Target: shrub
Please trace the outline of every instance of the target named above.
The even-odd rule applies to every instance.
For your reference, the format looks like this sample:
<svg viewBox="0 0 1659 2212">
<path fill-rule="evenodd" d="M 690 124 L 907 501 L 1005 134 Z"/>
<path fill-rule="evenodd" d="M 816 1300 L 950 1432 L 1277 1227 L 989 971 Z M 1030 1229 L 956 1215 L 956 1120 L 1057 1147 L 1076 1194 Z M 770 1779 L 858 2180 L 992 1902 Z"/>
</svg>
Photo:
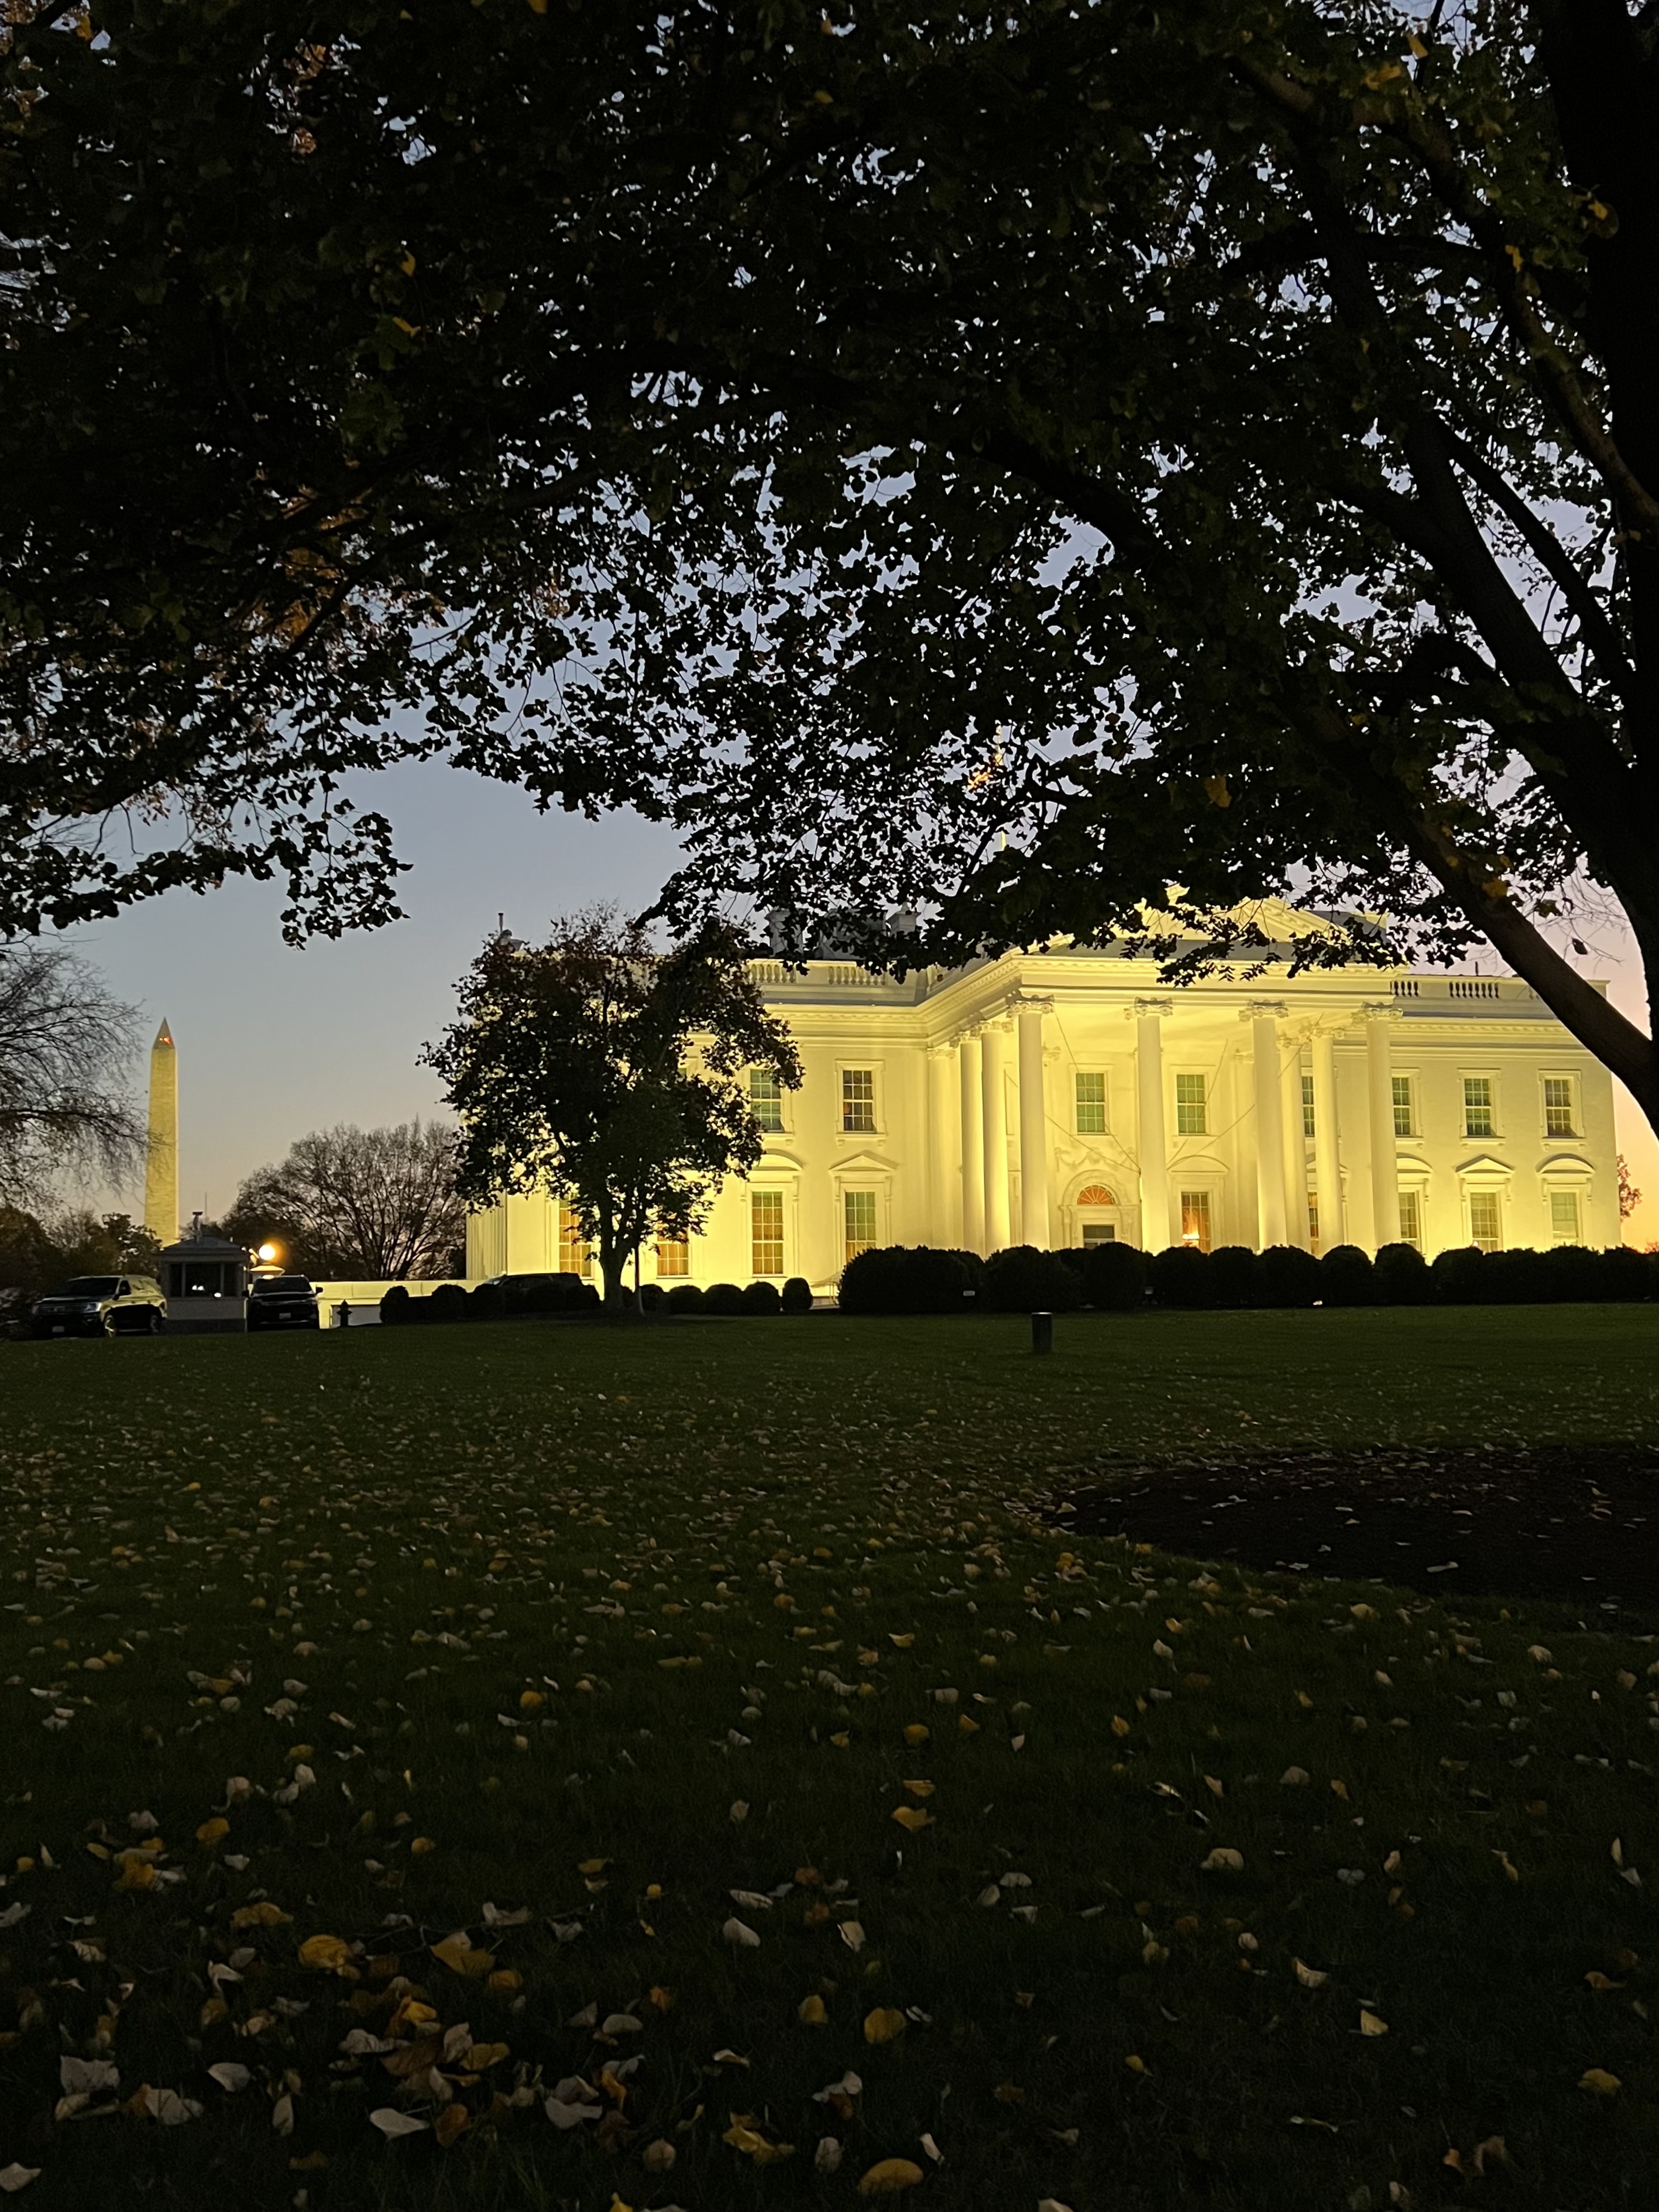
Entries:
<svg viewBox="0 0 1659 2212">
<path fill-rule="evenodd" d="M 465 1319 L 468 1310 L 468 1294 L 461 1284 L 446 1283 L 439 1285 L 425 1300 L 428 1318 L 433 1323 L 449 1322 Z"/>
<path fill-rule="evenodd" d="M 1334 1246 L 1319 1259 L 1320 1294 L 1326 1306 L 1359 1306 L 1376 1303 L 1377 1292 L 1371 1257 L 1357 1245 L 1344 1243 Z"/>
<path fill-rule="evenodd" d="M 1030 1245 L 1018 1245 L 997 1251 L 986 1261 L 979 1303 L 993 1311 L 1027 1313 L 1036 1310 L 1071 1311 L 1084 1304 L 1083 1286 L 1077 1275 L 1059 1255 Z"/>
<path fill-rule="evenodd" d="M 1243 1308 L 1253 1306 L 1257 1299 L 1257 1255 L 1249 1247 L 1230 1245 L 1215 1249 L 1209 1256 L 1212 1304 L 1221 1308 Z"/>
<path fill-rule="evenodd" d="M 1113 1241 L 1081 1249 L 1079 1273 L 1085 1300 L 1097 1310 L 1140 1310 L 1146 1303 L 1148 1273 L 1147 1255 L 1134 1245 Z M 1075 1255 L 1066 1255 L 1066 1265 L 1075 1265 Z"/>
<path fill-rule="evenodd" d="M 1157 1303 L 1164 1306 L 1193 1310 L 1209 1307 L 1212 1303 L 1210 1279 L 1210 1256 L 1196 1246 L 1182 1243 L 1152 1255 L 1149 1270 L 1151 1284 Z"/>
<path fill-rule="evenodd" d="M 667 1292 L 667 1304 L 671 1312 L 682 1314 L 700 1311 L 704 1306 L 704 1292 L 699 1285 L 688 1281 L 675 1284 Z"/>
<path fill-rule="evenodd" d="M 1482 1301 L 1492 1304 L 1542 1303 L 1556 1296 L 1550 1255 L 1523 1248 L 1495 1252 L 1486 1255 L 1480 1276 Z"/>
<path fill-rule="evenodd" d="M 526 1273 L 504 1275 L 499 1284 L 505 1310 L 510 1313 L 574 1311 L 580 1304 L 581 1280 L 575 1273 Z"/>
<path fill-rule="evenodd" d="M 389 1326 L 408 1326 L 413 1318 L 412 1310 L 415 1303 L 407 1289 L 401 1283 L 391 1286 L 383 1295 L 379 1305 L 382 1324 Z"/>
<path fill-rule="evenodd" d="M 781 1296 L 781 1310 L 785 1315 L 798 1316 L 811 1313 L 813 1304 L 813 1295 L 809 1281 L 796 1275 L 787 1279 L 783 1285 Z"/>
<path fill-rule="evenodd" d="M 1413 1245 L 1395 1242 L 1380 1248 L 1373 1262 L 1374 1279 L 1378 1299 L 1388 1304 L 1414 1304 L 1428 1302 L 1433 1297 L 1433 1282 L 1427 1262 Z"/>
<path fill-rule="evenodd" d="M 708 1287 L 703 1296 L 703 1310 L 708 1313 L 723 1316 L 740 1315 L 744 1310 L 743 1291 L 738 1285 L 728 1283 L 718 1283 Z"/>
<path fill-rule="evenodd" d="M 469 1297 L 469 1310 L 475 1319 L 495 1319 L 506 1311 L 506 1298 L 501 1285 L 495 1281 L 488 1281 L 477 1285 Z"/>
<path fill-rule="evenodd" d="M 957 1312 L 973 1310 L 973 1297 L 985 1268 L 976 1255 L 926 1247 L 872 1248 L 856 1255 L 843 1270 L 838 1288 L 841 1310 L 853 1314 Z"/>
<path fill-rule="evenodd" d="M 599 1309 L 603 1303 L 600 1291 L 593 1283 L 583 1282 L 578 1278 L 578 1293 L 575 1304 L 578 1310 Z"/>
<path fill-rule="evenodd" d="M 1621 1245 L 1609 1248 L 1595 1256 L 1599 1263 L 1597 1297 L 1614 1301 L 1653 1301 L 1659 1294 L 1659 1255 Z"/>
<path fill-rule="evenodd" d="M 1297 1246 L 1277 1245 L 1267 1248 L 1258 1256 L 1256 1279 L 1258 1304 L 1269 1308 L 1311 1308 L 1322 1297 L 1320 1262 L 1312 1254 Z"/>
<path fill-rule="evenodd" d="M 647 1313 L 667 1310 L 668 1293 L 659 1282 L 643 1283 L 639 1289 L 639 1302 L 641 1311 Z"/>
<path fill-rule="evenodd" d="M 781 1313 L 782 1310 L 781 1295 L 777 1286 L 769 1280 L 756 1279 L 741 1291 L 741 1310 L 746 1315 L 772 1316 Z"/>
<path fill-rule="evenodd" d="M 1454 1249 L 1441 1252 L 1431 1263 L 1431 1274 L 1440 1299 L 1449 1304 L 1479 1303 L 1486 1297 L 1481 1284 L 1486 1256 L 1476 1245 Z"/>
</svg>

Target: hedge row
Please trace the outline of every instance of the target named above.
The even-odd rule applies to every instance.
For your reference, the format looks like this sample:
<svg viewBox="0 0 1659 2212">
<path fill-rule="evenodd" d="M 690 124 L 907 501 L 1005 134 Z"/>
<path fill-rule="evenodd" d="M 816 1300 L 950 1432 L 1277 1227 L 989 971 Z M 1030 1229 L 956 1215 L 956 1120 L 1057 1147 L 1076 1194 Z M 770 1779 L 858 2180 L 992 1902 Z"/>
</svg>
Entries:
<svg viewBox="0 0 1659 2212">
<path fill-rule="evenodd" d="M 1340 1245 L 1319 1258 L 1294 1247 L 1221 1247 L 1207 1254 L 1183 1244 L 1149 1256 L 1123 1243 L 1054 1251 L 1017 1245 L 981 1260 L 972 1253 L 929 1248 L 881 1247 L 856 1255 L 843 1272 L 839 1296 L 842 1311 L 874 1314 L 1140 1309 L 1149 1301 L 1171 1308 L 1288 1308 L 1340 1305 L 1641 1301 L 1659 1296 L 1659 1258 L 1620 1246 L 1599 1252 L 1579 1247 L 1485 1253 L 1474 1247 L 1443 1252 L 1431 1266 L 1413 1246 L 1390 1243 L 1372 1257 L 1355 1245 Z"/>
<path fill-rule="evenodd" d="M 602 1302 L 597 1286 L 572 1273 L 510 1276 L 480 1285 L 470 1293 L 460 1284 L 442 1284 L 428 1295 L 416 1298 L 402 1285 L 394 1285 L 382 1296 L 380 1308 L 382 1322 L 392 1326 L 428 1325 L 529 1313 L 572 1313 L 599 1310 Z M 705 1290 L 688 1282 L 668 1288 L 655 1283 L 641 1285 L 641 1304 L 645 1311 L 758 1316 L 809 1313 L 812 1304 L 812 1291 L 805 1279 L 795 1276 L 779 1287 L 768 1281 L 755 1281 L 745 1287 L 720 1283 Z"/>
</svg>

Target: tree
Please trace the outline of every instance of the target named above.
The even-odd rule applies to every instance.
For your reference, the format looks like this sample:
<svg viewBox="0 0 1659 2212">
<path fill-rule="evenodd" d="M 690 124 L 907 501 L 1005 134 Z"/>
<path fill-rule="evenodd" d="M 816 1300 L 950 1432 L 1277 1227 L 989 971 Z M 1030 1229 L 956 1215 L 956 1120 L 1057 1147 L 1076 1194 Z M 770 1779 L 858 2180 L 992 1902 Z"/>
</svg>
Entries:
<svg viewBox="0 0 1659 2212">
<path fill-rule="evenodd" d="M 160 1278 L 160 1240 L 123 1212 L 96 1216 L 84 1208 L 49 1213 L 43 1218 L 19 1208 L 0 1204 L 0 1290 L 19 1291 L 29 1298 L 40 1296 L 58 1284 L 79 1274 L 139 1273 Z"/>
<path fill-rule="evenodd" d="M 0 774 L 0 917 L 88 913 L 174 881 L 285 870 L 295 929 L 393 912 L 389 825 L 373 814 L 341 824 L 341 777 L 413 748 L 524 782 L 539 802 L 672 812 L 694 846 L 665 910 L 689 924 L 736 886 L 812 919 L 921 902 L 921 958 L 1139 924 L 1176 881 L 1189 965 L 1252 938 L 1207 918 L 1271 890 L 1388 915 L 1303 957 L 1453 957 L 1483 935 L 1655 1114 L 1655 1048 L 1556 949 L 1586 885 L 1621 901 L 1650 976 L 1659 970 L 1659 889 L 1650 860 L 1659 711 L 1659 26 L 1622 0 L 769 0 L 568 9 L 456 0 L 313 8 L 108 0 L 92 38 L 43 7 L 10 33 L 3 76 L 14 203 L 0 406 L 9 501 L 0 519 L 0 717 L 24 736 Z M 86 831 L 165 792 L 170 832 L 125 858 Z"/>
<path fill-rule="evenodd" d="M 289 1267 L 319 1276 L 374 1280 L 427 1277 L 459 1272 L 456 1249 L 464 1243 L 465 1208 L 455 1185 L 456 1133 L 447 1124 L 415 1122 L 368 1131 L 344 1125 L 298 1139 L 282 1163 L 263 1168 L 244 1181 L 220 1231 L 250 1247 L 271 1240 Z"/>
<path fill-rule="evenodd" d="M 502 934 L 489 939 L 459 987 L 459 1018 L 422 1056 L 441 1076 L 463 1130 L 459 1188 L 476 1204 L 539 1188 L 564 1194 L 596 1248 L 608 1302 L 625 1298 L 624 1271 L 650 1233 L 684 1238 L 699 1225 L 721 1180 L 749 1172 L 763 1148 L 745 1077 L 750 1069 L 769 1070 L 786 1089 L 799 1086 L 801 1068 L 786 1027 L 765 1011 L 740 934 L 725 924 L 708 923 L 684 946 L 659 954 L 641 929 L 601 907 L 557 924 L 545 945 L 529 948 Z"/>
<path fill-rule="evenodd" d="M 64 1174 L 94 1175 L 118 1182 L 143 1171 L 147 1133 L 125 1091 L 134 1042 L 135 1011 L 114 1000 L 95 970 L 62 945 L 13 942 L 0 945 L 0 1203 L 35 1206 Z"/>
</svg>

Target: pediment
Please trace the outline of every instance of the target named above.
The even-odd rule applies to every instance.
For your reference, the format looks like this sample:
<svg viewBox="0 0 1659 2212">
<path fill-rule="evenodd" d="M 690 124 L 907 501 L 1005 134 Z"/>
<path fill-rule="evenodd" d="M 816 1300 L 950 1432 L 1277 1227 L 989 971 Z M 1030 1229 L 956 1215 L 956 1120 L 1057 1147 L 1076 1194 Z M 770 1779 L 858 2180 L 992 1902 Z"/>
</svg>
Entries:
<svg viewBox="0 0 1659 2212">
<path fill-rule="evenodd" d="M 842 1155 L 835 1161 L 835 1172 L 842 1175 L 859 1173 L 891 1175 L 897 1172 L 897 1164 L 890 1158 L 866 1148 Z"/>
<path fill-rule="evenodd" d="M 1460 1164 L 1457 1171 L 1460 1179 L 1467 1182 L 1492 1184 L 1512 1180 L 1515 1170 L 1511 1165 L 1493 1155 L 1482 1153 Z"/>
</svg>

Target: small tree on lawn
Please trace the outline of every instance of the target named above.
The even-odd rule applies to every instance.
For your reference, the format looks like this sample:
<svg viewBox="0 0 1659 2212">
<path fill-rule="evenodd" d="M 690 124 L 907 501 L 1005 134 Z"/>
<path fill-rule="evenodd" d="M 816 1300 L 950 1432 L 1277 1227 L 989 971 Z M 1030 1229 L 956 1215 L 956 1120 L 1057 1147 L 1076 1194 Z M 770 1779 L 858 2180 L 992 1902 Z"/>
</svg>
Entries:
<svg viewBox="0 0 1659 2212">
<path fill-rule="evenodd" d="M 678 949 L 660 954 L 637 926 L 600 907 L 557 924 L 545 945 L 527 948 L 503 933 L 489 939 L 459 987 L 459 1020 L 422 1055 L 447 1084 L 447 1101 L 463 1125 L 458 1187 L 475 1204 L 540 1188 L 562 1196 L 596 1247 L 608 1303 L 625 1299 L 625 1270 L 649 1234 L 684 1238 L 700 1225 L 720 1182 L 750 1170 L 763 1152 L 745 1072 L 763 1068 L 792 1090 L 802 1080 L 799 1060 L 785 1027 L 766 1011 L 747 968 L 749 950 L 735 929 L 714 922 Z"/>
</svg>

